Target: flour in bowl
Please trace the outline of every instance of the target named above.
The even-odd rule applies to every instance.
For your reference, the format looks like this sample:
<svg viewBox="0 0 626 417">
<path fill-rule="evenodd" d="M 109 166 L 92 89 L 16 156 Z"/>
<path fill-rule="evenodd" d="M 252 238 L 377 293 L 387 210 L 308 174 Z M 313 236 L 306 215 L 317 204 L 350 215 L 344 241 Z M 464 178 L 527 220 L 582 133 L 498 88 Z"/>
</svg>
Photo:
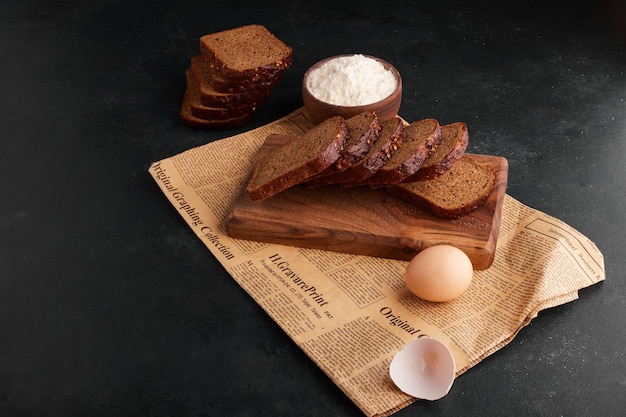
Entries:
<svg viewBox="0 0 626 417">
<path fill-rule="evenodd" d="M 393 93 L 397 85 L 397 81 L 392 72 L 376 59 L 359 54 L 340 56 L 329 60 L 310 72 L 306 84 L 311 94 L 321 101 L 340 106 L 359 106 L 374 103 L 384 99 Z"/>
</svg>

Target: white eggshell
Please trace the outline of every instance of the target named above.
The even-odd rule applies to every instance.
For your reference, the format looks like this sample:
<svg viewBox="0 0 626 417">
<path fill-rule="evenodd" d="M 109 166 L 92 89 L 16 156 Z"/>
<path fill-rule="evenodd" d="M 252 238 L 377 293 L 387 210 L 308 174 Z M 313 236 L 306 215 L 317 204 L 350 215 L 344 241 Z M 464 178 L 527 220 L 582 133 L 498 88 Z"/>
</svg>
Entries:
<svg viewBox="0 0 626 417">
<path fill-rule="evenodd" d="M 455 377 L 455 363 L 452 353 L 442 342 L 426 337 L 413 340 L 395 355 L 391 362 L 389 370 L 390 377 L 399 389 L 407 394 L 420 399 L 433 401 L 442 398 L 450 391 Z"/>
<path fill-rule="evenodd" d="M 405 277 L 407 288 L 414 294 L 427 301 L 440 302 L 449 301 L 461 295 L 471 284 L 473 273 L 473 268 L 470 258 L 461 250 L 451 245 L 436 245 L 423 250 L 412 259 L 407 266 Z"/>
</svg>

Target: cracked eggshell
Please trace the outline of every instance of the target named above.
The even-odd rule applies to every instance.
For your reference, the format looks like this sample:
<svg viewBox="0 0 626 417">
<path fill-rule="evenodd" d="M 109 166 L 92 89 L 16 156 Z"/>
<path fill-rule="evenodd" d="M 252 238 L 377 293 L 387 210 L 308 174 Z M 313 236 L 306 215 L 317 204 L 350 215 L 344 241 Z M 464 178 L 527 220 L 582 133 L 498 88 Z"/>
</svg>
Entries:
<svg viewBox="0 0 626 417">
<path fill-rule="evenodd" d="M 446 395 L 450 390 L 455 378 L 455 361 L 451 352 L 442 342 L 426 337 L 421 337 L 409 343 L 395 355 L 390 364 L 389 373 L 391 378 L 398 388 L 405 393 L 419 399 L 435 401 Z"/>
</svg>

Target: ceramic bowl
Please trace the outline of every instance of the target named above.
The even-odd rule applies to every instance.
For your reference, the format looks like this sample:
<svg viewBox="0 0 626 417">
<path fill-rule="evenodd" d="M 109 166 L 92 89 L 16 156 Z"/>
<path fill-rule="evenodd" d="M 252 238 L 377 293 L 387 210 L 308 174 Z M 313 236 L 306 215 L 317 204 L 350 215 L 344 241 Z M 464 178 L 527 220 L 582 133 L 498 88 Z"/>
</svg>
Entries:
<svg viewBox="0 0 626 417">
<path fill-rule="evenodd" d="M 365 105 L 345 106 L 333 104 L 323 101 L 316 97 L 307 87 L 309 77 L 312 72 L 328 61 L 340 57 L 349 56 L 351 55 L 338 55 L 319 61 L 307 70 L 303 78 L 302 87 L 302 94 L 305 110 L 312 122 L 317 124 L 326 119 L 333 116 L 340 116 L 348 118 L 364 111 L 374 111 L 378 116 L 381 121 L 387 120 L 396 116 L 400 107 L 402 96 L 402 80 L 400 75 L 396 68 L 389 63 L 379 58 L 367 55 L 365 57 L 374 59 L 381 63 L 385 68 L 391 71 L 397 82 L 395 90 L 387 97 L 379 101 Z"/>
</svg>

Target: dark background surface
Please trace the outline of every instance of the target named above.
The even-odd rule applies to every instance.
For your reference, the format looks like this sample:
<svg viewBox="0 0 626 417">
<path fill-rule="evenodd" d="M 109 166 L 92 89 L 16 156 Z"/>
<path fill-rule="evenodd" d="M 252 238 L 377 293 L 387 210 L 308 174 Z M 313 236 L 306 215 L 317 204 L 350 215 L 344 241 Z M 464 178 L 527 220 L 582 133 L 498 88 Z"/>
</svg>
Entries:
<svg viewBox="0 0 626 417">
<path fill-rule="evenodd" d="M 319 370 L 232 279 L 178 215 L 146 172 L 150 163 L 214 140 L 268 123 L 301 106 L 300 81 L 306 69 L 321 58 L 342 53 L 368 53 L 390 61 L 403 75 L 404 97 L 400 113 L 407 120 L 436 117 L 442 124 L 462 120 L 470 126 L 470 151 L 505 156 L 510 164 L 508 193 L 524 203 L 563 220 L 593 240 L 605 255 L 607 281 L 580 292 L 580 300 L 543 312 L 508 345 L 458 378 L 449 395 L 436 402 L 420 401 L 396 414 L 400 416 L 614 416 L 626 410 L 626 258 L 626 119 L 626 9 L 623 2 L 483 1 L 348 2 L 260 1 L 219 2 L 186 0 L 136 1 L 23 0 L 0 3 L 0 371 L 0 416 L 360 416 L 358 408 Z M 293 66 L 249 125 L 232 131 L 201 132 L 183 127 L 177 115 L 185 86 L 184 73 L 202 35 L 250 23 L 262 23 L 294 49 Z"/>
</svg>

